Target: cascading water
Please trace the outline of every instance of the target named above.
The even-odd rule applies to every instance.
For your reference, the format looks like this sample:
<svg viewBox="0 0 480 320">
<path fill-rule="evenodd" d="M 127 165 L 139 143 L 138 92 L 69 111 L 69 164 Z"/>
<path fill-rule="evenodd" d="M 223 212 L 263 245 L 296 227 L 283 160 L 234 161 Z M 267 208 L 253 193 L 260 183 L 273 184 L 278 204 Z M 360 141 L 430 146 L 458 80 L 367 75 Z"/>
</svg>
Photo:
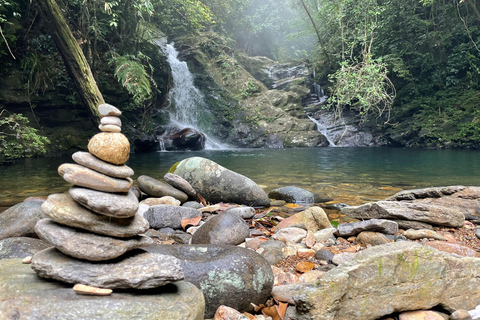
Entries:
<svg viewBox="0 0 480 320">
<path fill-rule="evenodd" d="M 315 119 L 312 115 L 307 112 L 307 117 L 317 125 L 317 130 L 326 138 L 329 143 L 329 146 L 337 146 L 330 134 L 328 127 L 331 123 L 332 119 L 324 117 L 319 119 Z M 323 88 L 317 83 L 313 83 L 312 88 L 311 95 L 306 104 L 308 106 L 315 106 L 324 104 L 328 97 L 324 92 Z"/>
<path fill-rule="evenodd" d="M 206 133 L 212 125 L 212 117 L 205 102 L 203 94 L 199 90 L 194 84 L 193 74 L 188 70 L 187 62 L 178 60 L 178 53 L 172 44 L 158 44 L 163 49 L 169 63 L 172 71 L 173 87 L 170 91 L 169 96 L 170 103 L 174 108 L 171 114 L 172 122 L 180 128 L 190 127 L 206 135 L 205 149 L 225 149 L 229 148 L 209 137 Z"/>
</svg>

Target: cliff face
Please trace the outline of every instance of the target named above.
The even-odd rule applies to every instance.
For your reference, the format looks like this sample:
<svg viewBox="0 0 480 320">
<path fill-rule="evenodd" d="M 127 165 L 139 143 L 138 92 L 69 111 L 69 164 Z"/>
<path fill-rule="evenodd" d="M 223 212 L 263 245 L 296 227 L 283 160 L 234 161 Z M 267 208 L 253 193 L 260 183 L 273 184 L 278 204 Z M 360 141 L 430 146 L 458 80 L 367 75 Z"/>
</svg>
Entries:
<svg viewBox="0 0 480 320">
<path fill-rule="evenodd" d="M 204 94 L 216 120 L 216 125 L 212 134 L 232 145 L 240 147 L 263 147 L 270 148 L 293 147 L 305 147 L 328 146 L 327 139 L 316 129 L 316 124 L 309 119 L 302 107 L 302 101 L 310 92 L 308 80 L 309 74 L 305 63 L 300 61 L 290 64 L 279 64 L 265 57 L 251 57 L 233 52 L 225 39 L 213 33 L 205 33 L 199 36 L 187 36 L 176 40 L 176 46 L 180 53 L 180 59 L 187 61 L 191 72 L 196 75 L 195 84 Z"/>
</svg>

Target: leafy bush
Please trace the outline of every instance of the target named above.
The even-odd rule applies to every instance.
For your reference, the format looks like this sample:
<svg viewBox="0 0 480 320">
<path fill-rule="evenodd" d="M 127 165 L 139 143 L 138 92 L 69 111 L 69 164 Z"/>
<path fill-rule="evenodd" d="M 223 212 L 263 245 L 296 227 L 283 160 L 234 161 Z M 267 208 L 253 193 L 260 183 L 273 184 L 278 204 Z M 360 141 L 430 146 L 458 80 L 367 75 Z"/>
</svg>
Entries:
<svg viewBox="0 0 480 320">
<path fill-rule="evenodd" d="M 37 133 L 38 130 L 29 126 L 29 120 L 21 114 L 11 114 L 5 109 L 0 110 L 0 162 L 13 159 L 25 157 L 30 157 L 34 155 L 42 154 L 46 154 L 46 145 L 51 142 L 46 137 L 42 136 Z"/>
</svg>

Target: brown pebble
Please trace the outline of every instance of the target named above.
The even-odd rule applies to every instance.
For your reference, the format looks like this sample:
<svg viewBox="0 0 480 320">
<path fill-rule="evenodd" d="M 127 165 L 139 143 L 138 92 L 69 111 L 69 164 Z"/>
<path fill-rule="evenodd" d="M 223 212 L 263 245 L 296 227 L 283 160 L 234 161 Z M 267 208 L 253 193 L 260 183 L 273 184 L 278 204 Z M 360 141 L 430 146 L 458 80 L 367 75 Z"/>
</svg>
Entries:
<svg viewBox="0 0 480 320">
<path fill-rule="evenodd" d="M 28 256 L 26 257 L 22 260 L 23 265 L 24 264 L 31 264 L 32 260 L 32 256 Z"/>
<path fill-rule="evenodd" d="M 112 289 L 105 289 L 86 285 L 80 284 L 76 284 L 73 288 L 74 291 L 79 294 L 90 295 L 95 295 L 102 296 L 111 295 L 112 291 Z"/>
<path fill-rule="evenodd" d="M 463 309 L 458 309 L 460 310 L 457 310 L 450 315 L 450 319 L 453 320 L 471 320 L 472 318 L 468 311 Z"/>
<path fill-rule="evenodd" d="M 328 215 L 330 217 L 328 218 L 335 219 L 339 218 L 339 214 L 333 213 L 332 213 Z"/>
</svg>

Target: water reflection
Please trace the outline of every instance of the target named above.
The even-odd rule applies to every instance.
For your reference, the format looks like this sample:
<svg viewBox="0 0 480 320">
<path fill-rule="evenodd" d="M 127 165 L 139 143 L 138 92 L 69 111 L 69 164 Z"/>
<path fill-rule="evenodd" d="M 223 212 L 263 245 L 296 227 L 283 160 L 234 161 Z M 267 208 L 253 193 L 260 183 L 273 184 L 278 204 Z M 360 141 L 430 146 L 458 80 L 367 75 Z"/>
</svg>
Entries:
<svg viewBox="0 0 480 320">
<path fill-rule="evenodd" d="M 132 154 L 128 163 L 135 171 L 135 178 L 141 175 L 148 175 L 160 180 L 174 163 L 188 157 L 199 156 L 208 158 L 226 167 L 249 177 L 262 186 L 267 192 L 275 188 L 290 185 L 298 186 L 315 193 L 327 195 L 340 202 L 355 205 L 385 198 L 400 190 L 433 186 L 456 185 L 480 185 L 480 151 L 464 150 L 431 150 L 380 148 L 305 148 L 303 149 L 257 149 L 209 150 L 198 152 L 163 152 L 144 154 Z M 57 158 L 28 159 L 14 165 L 0 167 L 0 207 L 8 207 L 30 196 L 45 196 L 49 194 L 68 190 L 69 186 L 57 173 L 58 166 L 65 162 L 73 162 L 69 156 Z"/>
</svg>

